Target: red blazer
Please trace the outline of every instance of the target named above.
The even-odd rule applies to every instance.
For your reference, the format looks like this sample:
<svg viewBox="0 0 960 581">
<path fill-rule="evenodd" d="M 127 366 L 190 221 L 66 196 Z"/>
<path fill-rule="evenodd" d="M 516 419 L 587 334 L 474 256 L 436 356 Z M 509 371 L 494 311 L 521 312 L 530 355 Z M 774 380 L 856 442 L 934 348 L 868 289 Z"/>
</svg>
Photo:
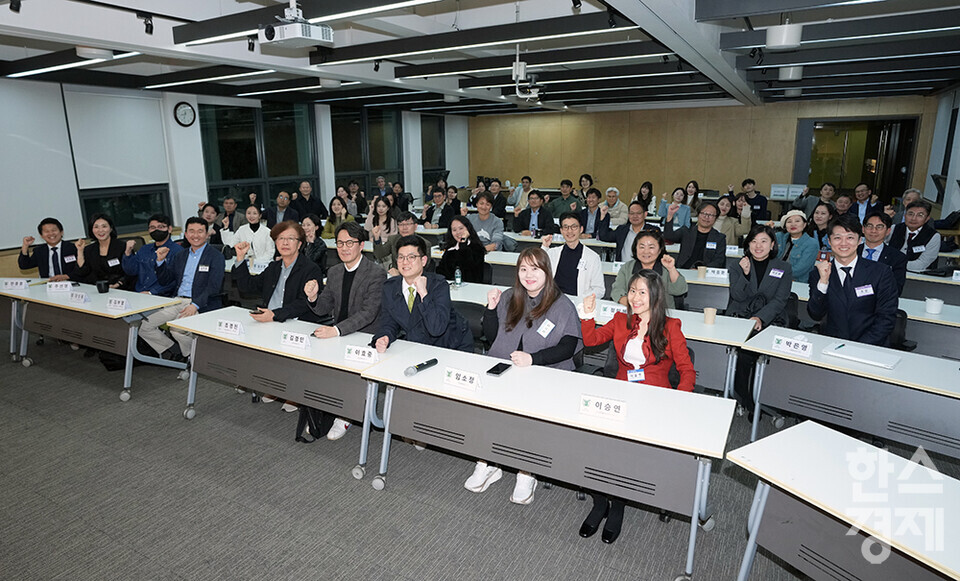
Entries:
<svg viewBox="0 0 960 581">
<path fill-rule="evenodd" d="M 674 362 L 680 375 L 679 391 L 693 391 L 695 383 L 696 375 L 693 365 L 690 359 L 685 338 L 681 330 L 681 321 L 667 316 L 664 329 L 668 341 L 664 355 L 658 363 L 654 363 L 655 359 L 652 353 L 649 336 L 644 337 L 642 349 L 647 363 L 643 366 L 645 378 L 641 383 L 670 388 L 668 373 Z M 622 312 L 617 312 L 612 320 L 602 327 L 596 328 L 594 319 L 581 320 L 582 335 L 585 346 L 601 345 L 612 338 L 618 362 L 617 379 L 627 380 L 627 371 L 633 368 L 632 364 L 626 362 L 623 358 L 626 343 L 637 335 L 637 324 L 631 330 L 626 327 L 627 315 Z"/>
</svg>

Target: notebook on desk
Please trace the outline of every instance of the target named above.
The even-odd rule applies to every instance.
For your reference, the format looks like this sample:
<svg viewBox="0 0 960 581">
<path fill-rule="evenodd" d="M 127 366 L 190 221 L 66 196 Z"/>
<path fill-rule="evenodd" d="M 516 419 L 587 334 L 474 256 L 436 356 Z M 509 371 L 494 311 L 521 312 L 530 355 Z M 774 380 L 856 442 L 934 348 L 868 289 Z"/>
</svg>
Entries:
<svg viewBox="0 0 960 581">
<path fill-rule="evenodd" d="M 851 345 L 840 342 L 833 342 L 826 346 L 822 351 L 823 354 L 880 367 L 887 369 L 892 369 L 901 361 L 901 357 L 865 347 L 855 345 Z"/>
</svg>

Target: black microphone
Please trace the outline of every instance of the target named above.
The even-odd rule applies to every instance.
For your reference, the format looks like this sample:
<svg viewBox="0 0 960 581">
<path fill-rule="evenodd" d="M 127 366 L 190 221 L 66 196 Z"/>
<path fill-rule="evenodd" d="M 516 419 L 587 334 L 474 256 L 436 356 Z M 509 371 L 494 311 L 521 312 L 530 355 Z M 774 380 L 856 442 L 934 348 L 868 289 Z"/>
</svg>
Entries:
<svg viewBox="0 0 960 581">
<path fill-rule="evenodd" d="M 431 367 L 437 364 L 438 360 L 434 358 L 416 365 L 408 367 L 403 373 L 407 376 L 412 376 L 421 371 Z"/>
</svg>

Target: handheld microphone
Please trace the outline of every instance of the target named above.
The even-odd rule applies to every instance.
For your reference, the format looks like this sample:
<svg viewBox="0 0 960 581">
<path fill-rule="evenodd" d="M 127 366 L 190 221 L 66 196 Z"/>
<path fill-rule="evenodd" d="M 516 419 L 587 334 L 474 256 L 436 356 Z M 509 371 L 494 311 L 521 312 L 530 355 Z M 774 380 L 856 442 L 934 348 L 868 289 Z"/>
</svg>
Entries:
<svg viewBox="0 0 960 581">
<path fill-rule="evenodd" d="M 429 360 L 407 368 L 403 373 L 407 376 L 412 376 L 421 371 L 431 367 L 437 364 L 438 360 L 435 358 Z"/>
</svg>

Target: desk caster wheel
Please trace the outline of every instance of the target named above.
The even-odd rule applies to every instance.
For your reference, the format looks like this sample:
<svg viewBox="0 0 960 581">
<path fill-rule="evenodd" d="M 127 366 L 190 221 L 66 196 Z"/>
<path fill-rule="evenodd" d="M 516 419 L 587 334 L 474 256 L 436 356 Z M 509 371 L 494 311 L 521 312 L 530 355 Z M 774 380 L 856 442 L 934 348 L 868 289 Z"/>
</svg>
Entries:
<svg viewBox="0 0 960 581">
<path fill-rule="evenodd" d="M 359 480 L 363 479 L 365 472 L 365 466 L 357 464 L 351 471 L 352 476 L 356 479 Z"/>
<path fill-rule="evenodd" d="M 372 481 L 372 486 L 375 490 L 382 491 L 385 487 L 385 475 L 377 475 Z"/>
<path fill-rule="evenodd" d="M 185 381 L 189 379 L 190 375 L 190 373 L 189 369 L 182 369 L 178 374 L 177 379 L 181 381 Z"/>
<path fill-rule="evenodd" d="M 576 496 L 578 501 L 584 501 L 586 498 L 586 493 L 582 491 L 577 491 Z"/>
<path fill-rule="evenodd" d="M 548 490 L 553 488 L 553 484 L 550 482 L 542 482 L 542 488 Z"/>
<path fill-rule="evenodd" d="M 699 523 L 700 526 L 704 531 L 708 532 L 714 529 L 716 523 L 715 519 L 712 515 L 711 517 L 704 521 L 702 519 Z"/>
<path fill-rule="evenodd" d="M 119 397 L 122 402 L 124 402 L 129 401 L 131 397 L 131 393 L 129 389 L 123 389 Z"/>
<path fill-rule="evenodd" d="M 664 511 L 660 511 L 658 519 L 659 518 L 660 522 L 665 523 L 671 522 L 671 518 L 670 514 Z"/>
<path fill-rule="evenodd" d="M 777 416 L 772 419 L 773 426 L 777 429 L 782 429 L 785 424 L 785 418 L 781 416 Z"/>
<path fill-rule="evenodd" d="M 33 360 L 32 359 L 28 357 L 23 357 L 20 362 L 23 367 L 29 367 L 33 364 Z"/>
<path fill-rule="evenodd" d="M 184 410 L 183 414 L 183 418 L 187 420 L 191 420 L 195 417 L 196 413 L 194 406 L 189 406 Z"/>
<path fill-rule="evenodd" d="M 680 574 L 682 575 L 677 576 L 675 580 L 676 581 L 689 581 L 692 579 L 692 575 L 684 574 Z"/>
<path fill-rule="evenodd" d="M 257 404 L 256 403 L 261 403 L 261 398 L 258 394 L 254 393 L 251 396 L 251 403 Z"/>
</svg>

